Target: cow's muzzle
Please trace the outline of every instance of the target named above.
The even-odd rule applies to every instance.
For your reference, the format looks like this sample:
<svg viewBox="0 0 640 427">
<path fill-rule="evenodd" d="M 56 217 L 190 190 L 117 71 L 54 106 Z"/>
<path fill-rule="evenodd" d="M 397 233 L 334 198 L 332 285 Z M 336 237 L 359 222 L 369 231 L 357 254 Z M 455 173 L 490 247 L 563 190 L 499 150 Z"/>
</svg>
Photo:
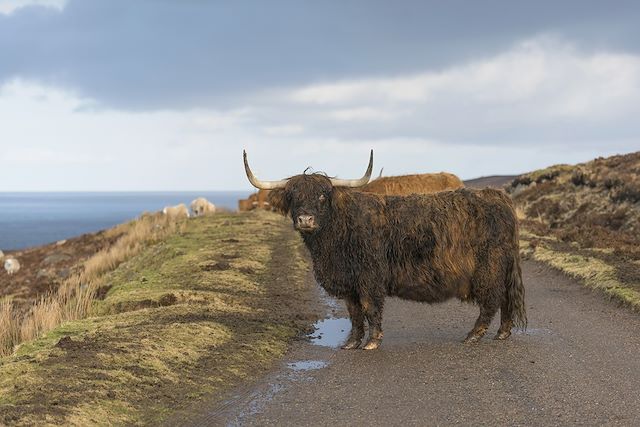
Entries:
<svg viewBox="0 0 640 427">
<path fill-rule="evenodd" d="M 296 220 L 295 225 L 296 229 L 300 231 L 310 231 L 314 230 L 318 228 L 317 224 L 315 222 L 314 216 L 310 215 L 299 215 Z"/>
</svg>

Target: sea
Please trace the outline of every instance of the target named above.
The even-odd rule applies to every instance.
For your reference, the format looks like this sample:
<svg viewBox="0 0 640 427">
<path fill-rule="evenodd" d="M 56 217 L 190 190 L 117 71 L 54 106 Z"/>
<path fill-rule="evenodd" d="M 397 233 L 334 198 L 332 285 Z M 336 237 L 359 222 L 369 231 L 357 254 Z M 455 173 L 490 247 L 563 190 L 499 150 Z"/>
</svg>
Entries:
<svg viewBox="0 0 640 427">
<path fill-rule="evenodd" d="M 251 193 L 244 191 L 218 191 L 216 192 L 56 192 L 0 193 L 0 251 L 17 250 L 49 243 L 108 228 L 135 218 L 145 211 L 150 212 L 162 210 L 165 206 L 185 203 L 188 207 L 192 200 L 198 197 L 205 197 L 217 206 L 236 211 L 238 199 L 245 198 Z"/>
</svg>

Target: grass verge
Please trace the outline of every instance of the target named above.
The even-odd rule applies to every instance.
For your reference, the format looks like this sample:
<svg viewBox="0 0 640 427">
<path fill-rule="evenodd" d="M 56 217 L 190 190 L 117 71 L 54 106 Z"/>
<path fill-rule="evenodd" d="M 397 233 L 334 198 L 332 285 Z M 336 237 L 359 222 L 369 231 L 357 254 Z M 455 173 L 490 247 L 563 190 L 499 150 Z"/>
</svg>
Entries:
<svg viewBox="0 0 640 427">
<path fill-rule="evenodd" d="M 611 251 L 581 248 L 576 244 L 566 244 L 553 237 L 541 237 L 522 229 L 520 239 L 520 245 L 523 255 L 545 263 L 571 276 L 580 280 L 587 286 L 602 293 L 608 297 L 636 310 L 640 310 L 640 283 L 633 283 L 622 280 L 618 266 L 608 260 L 614 257 L 609 256 Z"/>
<path fill-rule="evenodd" d="M 156 424 L 176 410 L 189 406 L 205 396 L 213 400 L 229 388 L 268 369 L 271 363 L 285 352 L 289 341 L 320 315 L 311 302 L 316 297 L 306 281 L 308 267 L 299 238 L 279 216 L 264 211 L 244 214 L 225 214 L 189 220 L 185 229 L 146 249 L 105 275 L 102 280 L 106 295 L 91 306 L 92 317 L 63 323 L 36 340 L 20 345 L 13 355 L 0 360 L 0 424 L 39 425 L 48 423 L 80 425 L 95 424 Z"/>
</svg>

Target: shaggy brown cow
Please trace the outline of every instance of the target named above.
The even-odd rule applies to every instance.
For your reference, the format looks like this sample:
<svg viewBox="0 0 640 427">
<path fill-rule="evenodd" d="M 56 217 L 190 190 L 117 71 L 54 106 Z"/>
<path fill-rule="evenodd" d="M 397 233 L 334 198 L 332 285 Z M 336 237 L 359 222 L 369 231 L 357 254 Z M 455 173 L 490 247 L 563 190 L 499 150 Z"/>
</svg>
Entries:
<svg viewBox="0 0 640 427">
<path fill-rule="evenodd" d="M 238 200 L 238 210 L 241 212 L 248 211 L 252 210 L 252 203 L 250 199 L 242 199 Z"/>
<path fill-rule="evenodd" d="M 504 192 L 490 189 L 480 190 L 462 189 L 428 195 L 384 196 L 357 191 L 347 188 L 365 185 L 371 175 L 373 151 L 367 172 L 361 180 L 337 180 L 318 173 L 297 175 L 285 180 L 272 182 L 259 181 L 251 172 L 244 153 L 245 170 L 250 181 L 256 188 L 271 189 L 270 201 L 273 207 L 292 218 L 295 229 L 299 231 L 312 257 L 315 276 L 319 284 L 330 294 L 346 301 L 352 324 L 351 334 L 343 348 L 352 349 L 359 347 L 364 336 L 364 318 L 369 323 L 369 339 L 364 349 L 376 349 L 382 339 L 382 315 L 385 296 L 393 296 L 428 303 L 441 302 L 454 297 L 479 304 L 480 315 L 464 342 L 477 342 L 485 333 L 497 310 L 501 309 L 501 324 L 495 339 L 509 338 L 513 326 L 527 327 L 520 266 L 517 221 L 511 201 Z"/>
<path fill-rule="evenodd" d="M 239 200 L 239 211 L 247 211 L 255 209 L 263 209 L 270 210 L 271 207 L 268 201 L 269 190 L 260 190 L 256 193 L 253 193 L 246 199 Z"/>
<path fill-rule="evenodd" d="M 449 173 L 441 172 L 439 173 L 432 173 L 398 176 L 380 177 L 363 186 L 360 191 L 388 195 L 393 195 L 428 194 L 448 190 L 453 190 L 464 187 L 463 182 L 455 175 Z"/>
</svg>

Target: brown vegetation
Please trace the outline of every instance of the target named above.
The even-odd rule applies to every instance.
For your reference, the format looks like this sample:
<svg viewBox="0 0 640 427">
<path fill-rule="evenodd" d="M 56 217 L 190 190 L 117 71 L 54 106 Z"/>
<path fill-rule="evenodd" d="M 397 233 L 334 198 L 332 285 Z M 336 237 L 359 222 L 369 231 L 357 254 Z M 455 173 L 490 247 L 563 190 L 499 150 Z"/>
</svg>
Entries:
<svg viewBox="0 0 640 427">
<path fill-rule="evenodd" d="M 4 269 L 0 267 L 0 299 L 7 296 L 11 296 L 14 304 L 21 309 L 31 305 L 40 296 L 58 288 L 69 277 L 78 273 L 87 259 L 115 243 L 121 235 L 123 228 L 117 227 L 116 229 L 86 234 L 78 237 L 59 242 L 17 251 L 8 251 L 6 255 L 18 259 L 22 268 L 16 273 L 10 276 L 6 273 Z"/>
<path fill-rule="evenodd" d="M 542 245 L 550 251 L 579 254 L 610 266 L 612 274 L 619 283 L 640 291 L 640 152 L 598 159 L 574 166 L 559 165 L 519 176 L 507 187 L 523 216 L 522 222 L 527 231 L 531 233 L 534 245 Z"/>
<path fill-rule="evenodd" d="M 455 175 L 449 173 L 442 172 L 438 173 L 432 173 L 397 176 L 382 177 L 378 178 L 364 186 L 361 191 L 365 192 L 390 195 L 428 194 L 448 190 L 452 190 L 464 187 L 462 181 Z"/>
</svg>

